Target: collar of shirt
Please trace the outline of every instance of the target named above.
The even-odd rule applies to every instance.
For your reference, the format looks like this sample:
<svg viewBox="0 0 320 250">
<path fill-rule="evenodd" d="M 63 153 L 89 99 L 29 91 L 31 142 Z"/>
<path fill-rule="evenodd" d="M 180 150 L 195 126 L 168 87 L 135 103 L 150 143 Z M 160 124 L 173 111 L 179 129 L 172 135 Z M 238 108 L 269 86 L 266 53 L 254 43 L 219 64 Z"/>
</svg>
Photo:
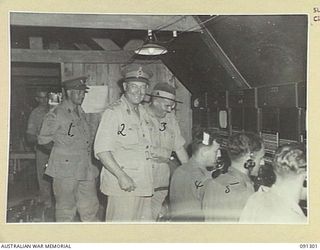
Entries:
<svg viewBox="0 0 320 250">
<path fill-rule="evenodd" d="M 146 127 L 144 125 L 148 124 L 148 122 L 145 108 L 140 104 L 138 105 L 139 115 L 138 117 L 137 113 L 133 110 L 132 104 L 131 106 L 128 101 L 124 95 L 122 95 L 120 99 L 124 109 L 125 114 L 128 118 L 128 121 L 132 124 L 136 124 L 137 126 L 141 126 Z"/>
<path fill-rule="evenodd" d="M 235 168 L 231 167 L 229 167 L 228 171 L 228 175 L 229 174 L 234 177 L 240 181 L 245 185 L 248 186 L 248 185 L 252 186 L 253 184 L 253 183 L 250 178 L 249 176 L 244 173 L 243 173 Z"/>
<path fill-rule="evenodd" d="M 63 108 L 73 115 L 74 115 L 79 118 L 81 116 L 82 111 L 83 112 L 81 107 L 82 106 L 78 105 L 74 108 L 74 106 L 68 101 L 66 100 L 61 103 L 61 104 Z M 79 115 L 79 117 L 78 116 L 76 113 L 77 111 Z"/>
<path fill-rule="evenodd" d="M 42 112 L 46 112 L 45 113 L 49 112 L 50 108 L 49 105 L 45 106 L 39 105 L 41 106 L 38 106 L 35 110 Z"/>
<path fill-rule="evenodd" d="M 200 165 L 195 159 L 191 158 L 190 159 L 190 160 L 182 165 L 183 169 L 187 170 L 185 171 L 196 172 L 200 173 L 204 176 L 210 177 L 211 179 L 211 173 L 209 171 L 208 172 L 204 166 L 200 166 Z"/>
</svg>

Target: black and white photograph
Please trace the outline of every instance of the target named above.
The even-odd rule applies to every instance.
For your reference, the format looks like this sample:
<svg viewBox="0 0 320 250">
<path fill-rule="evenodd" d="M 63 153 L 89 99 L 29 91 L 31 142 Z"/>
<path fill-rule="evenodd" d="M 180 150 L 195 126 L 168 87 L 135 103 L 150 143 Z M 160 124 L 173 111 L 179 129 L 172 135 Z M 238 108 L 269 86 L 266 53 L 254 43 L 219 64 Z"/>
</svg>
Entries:
<svg viewBox="0 0 320 250">
<path fill-rule="evenodd" d="M 308 30 L 310 19 L 307 14 L 228 14 L 186 15 L 31 12 L 9 12 L 10 78 L 10 121 L 7 172 L 7 184 L 6 223 L 61 223 L 84 224 L 88 223 L 113 224 L 129 223 L 138 224 L 309 224 L 307 148 Z"/>
<path fill-rule="evenodd" d="M 296 1 L 214 0 L 197 2 L 192 0 L 170 1 L 159 0 L 141 1 L 130 0 L 106 1 L 87 0 L 71 1 L 50 0 L 40 1 L 2 0 L 0 4 L 1 31 L 3 36 L 0 42 L 2 78 L 0 102 L 2 126 L 0 133 L 3 147 L 0 151 L 1 167 L 0 196 L 3 205 L 0 211 L 0 248 L 75 248 L 86 245 L 90 248 L 109 247 L 107 243 L 127 243 L 109 245 L 133 245 L 128 243 L 170 243 L 166 244 L 143 244 L 147 247 L 170 247 L 175 242 L 175 248 L 214 247 L 221 249 L 230 247 L 263 248 L 266 243 L 273 249 L 280 243 L 281 247 L 317 248 L 319 221 L 318 145 L 320 135 L 317 125 L 320 102 L 318 96 L 319 63 L 320 5 L 313 0 L 304 2 Z"/>
</svg>

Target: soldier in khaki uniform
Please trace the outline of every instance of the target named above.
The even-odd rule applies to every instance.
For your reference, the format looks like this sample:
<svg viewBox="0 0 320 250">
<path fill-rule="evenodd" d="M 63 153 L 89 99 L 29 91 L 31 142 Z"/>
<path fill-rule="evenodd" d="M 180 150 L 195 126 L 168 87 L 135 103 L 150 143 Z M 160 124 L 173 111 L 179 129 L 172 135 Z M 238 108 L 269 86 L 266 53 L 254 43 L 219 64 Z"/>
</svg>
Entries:
<svg viewBox="0 0 320 250">
<path fill-rule="evenodd" d="M 307 176 L 307 170 L 306 157 L 304 145 L 296 143 L 282 145 L 276 150 L 272 165 L 274 173 L 277 177 L 275 183 L 269 188 L 265 187 L 261 188 L 249 198 L 243 210 L 240 218 L 240 222 L 249 223 L 279 223 L 307 223 L 307 218 L 303 211 L 299 205 L 300 199 L 305 199 L 306 197 L 301 196 L 303 193 L 303 184 Z"/>
<path fill-rule="evenodd" d="M 181 134 L 180 128 L 174 113 L 172 112 L 177 102 L 175 88 L 165 82 L 161 82 L 156 84 L 151 94 L 151 100 L 150 104 L 145 105 L 148 114 L 152 145 L 151 149 L 152 161 L 153 179 L 154 193 L 152 197 L 152 216 L 155 221 L 158 217 L 163 203 L 168 193 L 169 186 L 170 170 L 168 163 L 172 152 L 175 151 L 179 159 L 182 163 L 186 163 L 188 160 L 188 156 L 184 147 L 185 141 Z"/>
<path fill-rule="evenodd" d="M 150 140 L 149 129 L 146 118 L 146 113 L 145 109 L 141 104 L 144 98 L 152 73 L 144 67 L 137 65 L 129 65 L 123 71 L 124 81 L 123 83 L 124 93 L 120 99 L 108 107 L 103 115 L 96 135 L 94 147 L 96 157 L 101 161 L 104 166 L 101 173 L 101 191 L 108 196 L 108 201 L 106 213 L 106 221 L 151 221 L 151 197 L 153 193 L 152 176 L 152 164 L 150 150 L 151 145 Z"/>
<path fill-rule="evenodd" d="M 48 92 L 40 89 L 36 91 L 36 95 L 35 99 L 38 103 L 38 105 L 31 113 L 28 120 L 28 124 L 26 134 L 28 142 L 35 144 L 37 177 L 39 185 L 39 191 L 40 201 L 44 203 L 47 208 L 49 208 L 52 206 L 51 181 L 50 177 L 44 175 L 46 163 L 48 162 L 50 151 L 38 144 L 38 137 L 44 117 L 49 111 Z"/>
<path fill-rule="evenodd" d="M 227 222 L 238 222 L 242 211 L 250 195 L 254 193 L 253 183 L 250 178 L 250 175 L 257 175 L 260 167 L 261 161 L 264 156 L 264 146 L 260 137 L 252 133 L 238 133 L 230 136 L 227 146 L 228 154 L 231 160 L 231 165 L 226 174 L 222 174 L 216 178 L 207 181 L 203 201 L 203 208 L 206 221 Z"/>
<path fill-rule="evenodd" d="M 91 150 L 90 133 L 88 124 L 81 106 L 86 92 L 87 86 L 85 85 L 86 77 L 78 77 L 66 81 L 62 83 L 65 91 L 65 97 L 63 101 L 47 114 L 44 120 L 38 140 L 39 144 L 53 145 L 46 171 L 46 174 L 53 177 L 53 189 L 56 202 L 56 221 L 63 222 L 73 221 L 77 210 L 79 213 L 81 221 L 97 221 L 96 215 L 99 207 L 99 203 L 97 198 L 95 177 L 96 178 L 98 174 L 98 169 L 92 164 L 91 157 Z"/>
<path fill-rule="evenodd" d="M 170 185 L 170 201 L 171 221 L 204 221 L 204 215 L 202 211 L 202 203 L 206 180 L 211 179 L 211 172 L 206 169 L 208 167 L 215 167 L 219 148 L 220 145 L 216 141 L 213 134 L 207 131 L 199 131 L 194 137 L 191 145 L 192 147 L 192 156 L 189 161 L 176 169 L 173 174 Z"/>
</svg>

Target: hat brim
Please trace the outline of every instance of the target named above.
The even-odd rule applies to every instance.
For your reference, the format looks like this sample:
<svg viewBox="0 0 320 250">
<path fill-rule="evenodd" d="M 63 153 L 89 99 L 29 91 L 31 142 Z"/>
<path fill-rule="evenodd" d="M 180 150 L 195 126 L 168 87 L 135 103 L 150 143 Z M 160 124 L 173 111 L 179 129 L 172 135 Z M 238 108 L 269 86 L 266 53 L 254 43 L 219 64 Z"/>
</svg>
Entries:
<svg viewBox="0 0 320 250">
<path fill-rule="evenodd" d="M 141 77 L 131 77 L 127 78 L 123 78 L 123 82 L 143 82 L 149 85 L 149 80 L 145 78 Z"/>
<path fill-rule="evenodd" d="M 169 100 L 173 101 L 177 103 L 183 103 L 183 102 L 173 99 L 166 97 L 161 96 L 157 95 L 147 94 L 145 94 L 151 97 L 155 97 Z"/>
<path fill-rule="evenodd" d="M 67 90 L 86 90 L 91 89 L 87 86 L 80 86 L 76 87 L 64 88 Z"/>
</svg>

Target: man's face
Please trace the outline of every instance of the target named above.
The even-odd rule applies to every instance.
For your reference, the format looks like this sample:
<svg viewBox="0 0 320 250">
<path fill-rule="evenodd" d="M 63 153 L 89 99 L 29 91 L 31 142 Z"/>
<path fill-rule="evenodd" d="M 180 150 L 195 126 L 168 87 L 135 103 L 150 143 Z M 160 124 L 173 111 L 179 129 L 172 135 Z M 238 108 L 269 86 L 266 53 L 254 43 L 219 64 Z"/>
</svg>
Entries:
<svg viewBox="0 0 320 250">
<path fill-rule="evenodd" d="M 145 96 L 148 85 L 144 82 L 135 81 L 131 81 L 129 82 L 124 82 L 124 87 L 125 95 L 126 97 L 129 102 L 135 105 L 137 105 L 142 102 Z"/>
<path fill-rule="evenodd" d="M 158 116 L 161 117 L 165 117 L 167 113 L 171 113 L 174 108 L 176 103 L 174 101 L 167 99 L 156 97 L 154 97 L 152 102 L 156 110 Z"/>
<path fill-rule="evenodd" d="M 220 148 L 220 144 L 215 141 L 213 141 L 212 145 L 208 148 L 210 149 L 209 152 L 208 157 L 207 161 L 208 159 L 207 165 L 210 166 L 214 166 L 216 162 L 218 154 L 219 148 Z"/>
<path fill-rule="evenodd" d="M 258 152 L 254 153 L 254 159 L 253 159 L 255 163 L 255 166 L 251 171 L 250 175 L 255 176 L 257 176 L 259 172 L 259 170 L 262 164 L 263 165 L 264 165 L 264 161 L 263 158 L 265 154 L 265 150 L 263 146 Z"/>
<path fill-rule="evenodd" d="M 48 97 L 47 92 L 40 92 L 38 93 L 37 94 L 35 100 L 36 98 L 36 100 L 39 104 L 39 106 L 44 106 L 48 105 Z"/>
<path fill-rule="evenodd" d="M 85 95 L 85 90 L 68 90 L 69 101 L 70 99 L 72 103 L 76 105 L 81 105 L 84 99 Z"/>
</svg>

